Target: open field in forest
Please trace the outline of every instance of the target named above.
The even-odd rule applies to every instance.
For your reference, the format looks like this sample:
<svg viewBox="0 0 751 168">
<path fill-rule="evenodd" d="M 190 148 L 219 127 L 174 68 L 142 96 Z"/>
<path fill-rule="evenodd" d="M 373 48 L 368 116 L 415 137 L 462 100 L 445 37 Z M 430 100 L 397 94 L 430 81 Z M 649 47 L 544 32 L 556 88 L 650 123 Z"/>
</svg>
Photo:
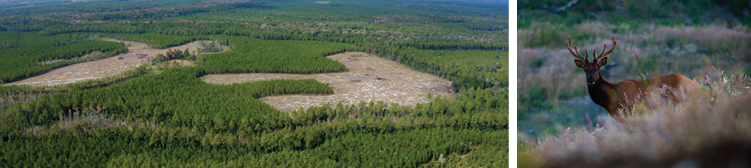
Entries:
<svg viewBox="0 0 751 168">
<path fill-rule="evenodd" d="M 398 63 L 361 52 L 348 52 L 327 56 L 327 58 L 335 60 L 347 66 L 348 72 L 328 73 L 304 75 L 292 74 L 266 73 L 207 75 L 201 78 L 206 82 L 216 84 L 223 84 L 280 79 L 313 79 L 326 84 L 334 90 L 334 95 L 286 95 L 263 97 L 261 100 L 282 111 L 290 111 L 313 106 L 320 106 L 327 103 L 333 104 L 342 103 L 346 105 L 352 105 L 360 102 L 383 101 L 388 104 L 395 103 L 402 105 L 413 106 L 418 103 L 426 103 L 436 96 L 453 96 L 450 81 L 426 73 L 414 71 Z"/>
<path fill-rule="evenodd" d="M 110 57 L 102 59 L 75 64 L 55 69 L 43 74 L 7 84 L 8 85 L 52 86 L 66 84 L 107 77 L 116 75 L 136 68 L 144 64 L 150 63 L 151 59 L 156 58 L 157 54 L 165 54 L 169 50 L 188 50 L 192 52 L 198 51 L 201 42 L 212 43 L 214 41 L 196 41 L 179 46 L 162 49 L 156 49 L 148 47 L 145 43 L 130 41 L 126 41 L 111 39 L 103 39 L 106 41 L 119 42 L 128 47 L 128 52 Z M 138 58 L 133 56 L 137 54 L 146 54 L 147 58 Z M 225 47 L 224 51 L 228 51 L 229 47 Z"/>
<path fill-rule="evenodd" d="M 0 31 L 0 39 L 4 39 L 0 43 L 0 72 L 0 83 L 8 83 L 45 73 L 51 70 L 73 64 L 95 60 L 104 58 L 126 52 L 127 48 L 120 43 L 98 40 L 92 40 L 94 37 L 88 34 L 64 34 L 45 36 L 39 35 L 38 33 L 7 31 Z M 88 55 L 99 52 L 104 54 Z"/>
</svg>

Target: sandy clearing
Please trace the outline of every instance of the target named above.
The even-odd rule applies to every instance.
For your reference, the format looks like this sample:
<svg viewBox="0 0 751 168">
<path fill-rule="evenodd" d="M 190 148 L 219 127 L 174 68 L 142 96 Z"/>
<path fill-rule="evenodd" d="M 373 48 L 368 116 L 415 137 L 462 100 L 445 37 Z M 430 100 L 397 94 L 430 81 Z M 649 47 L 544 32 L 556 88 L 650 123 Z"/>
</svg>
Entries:
<svg viewBox="0 0 751 168">
<path fill-rule="evenodd" d="M 155 58 L 158 53 L 164 54 L 170 49 L 175 50 L 177 49 L 182 50 L 189 49 L 192 54 L 200 47 L 199 42 L 212 42 L 210 41 L 196 41 L 179 46 L 162 49 L 155 49 L 149 48 L 147 44 L 133 41 L 123 41 L 104 38 L 105 41 L 123 42 L 129 49 L 128 53 L 118 55 L 102 59 L 75 64 L 52 70 L 44 74 L 6 84 L 9 85 L 19 85 L 46 86 L 59 85 L 84 81 L 86 80 L 103 78 L 108 76 L 112 76 L 134 69 L 143 64 L 149 63 L 149 60 Z M 137 54 L 146 54 L 147 58 L 139 59 L 135 57 L 130 57 Z M 228 51 L 229 47 L 225 47 L 224 51 Z M 123 56 L 126 59 L 118 59 Z"/>
<path fill-rule="evenodd" d="M 336 104 L 340 102 L 344 104 L 355 104 L 361 101 L 383 101 L 387 103 L 395 103 L 412 106 L 418 103 L 425 103 L 431 101 L 426 97 L 429 93 L 433 95 L 452 96 L 450 92 L 451 82 L 433 75 L 412 70 L 396 62 L 359 52 L 346 52 L 326 57 L 336 60 L 348 66 L 349 72 L 301 75 L 295 74 L 261 73 L 207 75 L 202 77 L 203 81 L 214 84 L 225 84 L 278 79 L 315 79 L 320 82 L 329 84 L 335 93 L 331 95 L 290 95 L 272 96 L 261 98 L 261 100 L 282 111 L 292 111 L 303 107 L 318 106 L 328 103 Z M 384 78 L 380 80 L 376 78 Z"/>
</svg>

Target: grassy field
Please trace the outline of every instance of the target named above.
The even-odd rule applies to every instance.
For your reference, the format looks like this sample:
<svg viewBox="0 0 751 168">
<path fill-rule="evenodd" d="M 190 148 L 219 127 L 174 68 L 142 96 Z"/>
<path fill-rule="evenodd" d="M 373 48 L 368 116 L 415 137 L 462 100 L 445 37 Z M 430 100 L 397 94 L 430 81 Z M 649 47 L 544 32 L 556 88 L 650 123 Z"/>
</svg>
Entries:
<svg viewBox="0 0 751 168">
<path fill-rule="evenodd" d="M 554 0 L 524 4 L 520 3 L 519 37 L 519 97 L 518 108 L 520 167 L 598 167 L 625 166 L 629 167 L 704 166 L 717 166 L 719 157 L 745 157 L 733 153 L 734 149 L 724 149 L 723 145 L 744 145 L 748 136 L 741 130 L 747 119 L 743 117 L 727 118 L 728 115 L 745 116 L 736 104 L 748 100 L 749 63 L 751 56 L 747 51 L 751 44 L 751 35 L 748 28 L 748 16 L 736 12 L 749 11 L 744 5 L 730 5 L 734 1 L 642 1 L 640 6 L 629 2 L 606 2 L 580 1 L 572 6 L 563 8 L 568 1 Z M 603 43 L 611 47 L 611 36 L 615 36 L 618 42 L 613 54 L 609 55 L 607 65 L 601 68 L 601 73 L 607 81 L 640 80 L 637 70 L 645 70 L 649 77 L 677 73 L 692 79 L 703 86 L 698 94 L 687 97 L 687 101 L 679 103 L 666 101 L 657 90 L 651 94 L 655 97 L 637 105 L 632 111 L 638 114 L 620 123 L 612 119 L 604 108 L 592 102 L 588 93 L 584 71 L 575 65 L 573 56 L 567 51 L 565 43 L 570 35 L 573 39 L 573 44 L 584 50 L 601 49 Z M 640 56 L 641 66 L 634 57 L 634 53 Z M 706 155 L 716 151 L 720 155 Z M 655 63 L 646 62 L 646 56 Z"/>
<path fill-rule="evenodd" d="M 538 26 L 520 30 L 519 41 L 525 46 L 520 48 L 519 61 L 520 82 L 526 84 L 520 85 L 519 120 L 521 121 L 520 130 L 535 135 L 543 135 L 555 130 L 549 125 L 570 125 L 583 122 L 581 117 L 588 113 L 592 116 L 604 114 L 605 110 L 591 102 L 586 89 L 584 72 L 573 64 L 574 57 L 568 54 L 564 42 L 570 34 L 573 38 L 576 45 L 588 50 L 599 48 L 605 43 L 610 44 L 610 36 L 614 34 L 619 42 L 614 53 L 609 56 L 608 65 L 600 71 L 608 81 L 613 82 L 624 80 L 639 80 L 636 70 L 640 68 L 632 55 L 637 54 L 642 57 L 648 56 L 653 60 L 659 74 L 677 73 L 701 81 L 705 75 L 716 80 L 721 73 L 730 74 L 748 74 L 748 62 L 751 58 L 747 51 L 751 37 L 745 26 L 728 27 L 721 25 L 691 26 L 675 26 L 643 25 L 637 29 L 598 22 L 589 22 L 572 26 L 566 26 L 549 23 L 542 23 Z M 648 62 L 645 66 L 652 77 L 651 67 Z M 541 121 L 548 124 L 539 124 Z"/>
</svg>

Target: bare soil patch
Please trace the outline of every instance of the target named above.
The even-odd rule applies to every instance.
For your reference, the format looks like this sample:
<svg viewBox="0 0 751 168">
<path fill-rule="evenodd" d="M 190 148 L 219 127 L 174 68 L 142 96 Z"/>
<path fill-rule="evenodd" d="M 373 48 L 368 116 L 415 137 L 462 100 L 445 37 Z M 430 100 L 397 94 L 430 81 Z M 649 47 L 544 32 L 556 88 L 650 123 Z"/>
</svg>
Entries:
<svg viewBox="0 0 751 168">
<path fill-rule="evenodd" d="M 19 85 L 46 86 L 59 85 L 84 81 L 86 80 L 103 78 L 109 76 L 113 76 L 138 67 L 149 62 L 150 59 L 156 58 L 157 54 L 165 54 L 169 49 L 176 50 L 190 50 L 191 54 L 199 49 L 201 41 L 196 41 L 179 46 L 163 49 L 157 49 L 149 48 L 147 44 L 138 42 L 128 41 L 123 41 L 111 39 L 104 39 L 108 41 L 123 42 L 129 49 L 128 53 L 118 55 L 102 59 L 75 64 L 52 70 L 44 74 L 7 84 L 9 85 Z M 185 62 L 181 65 L 193 64 Z M 211 41 L 202 41 L 205 42 L 213 42 Z M 228 51 L 226 47 L 224 51 Z"/>
<path fill-rule="evenodd" d="M 359 52 L 348 52 L 333 55 L 326 57 L 344 63 L 348 68 L 349 72 L 333 73 L 311 74 L 307 75 L 293 74 L 265 73 L 235 74 L 207 75 L 202 77 L 203 81 L 214 84 L 225 84 L 278 79 L 314 79 L 327 84 L 336 92 L 331 95 L 290 95 L 272 96 L 261 98 L 261 100 L 282 111 L 292 111 L 302 107 L 319 106 L 327 103 L 336 104 L 340 102 L 344 104 L 354 104 L 364 101 L 383 101 L 387 103 L 395 103 L 412 106 L 418 103 L 426 103 L 432 100 L 427 98 L 428 94 L 445 96 L 453 96 L 450 92 L 451 82 L 433 75 L 412 70 L 396 62 Z"/>
</svg>

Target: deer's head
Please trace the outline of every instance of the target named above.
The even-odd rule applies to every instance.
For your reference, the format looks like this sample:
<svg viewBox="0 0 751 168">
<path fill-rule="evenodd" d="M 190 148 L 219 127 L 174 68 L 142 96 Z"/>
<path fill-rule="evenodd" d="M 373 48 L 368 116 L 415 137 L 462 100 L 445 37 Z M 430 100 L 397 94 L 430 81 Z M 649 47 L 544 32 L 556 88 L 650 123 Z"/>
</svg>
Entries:
<svg viewBox="0 0 751 168">
<path fill-rule="evenodd" d="M 588 59 L 588 52 L 589 51 L 585 50 L 585 55 L 583 58 L 575 45 L 573 50 L 572 47 L 572 38 L 569 36 L 566 44 L 569 51 L 572 55 L 576 57 L 575 64 L 580 68 L 584 69 L 586 76 L 588 86 L 589 85 L 595 85 L 598 79 L 600 79 L 600 68 L 607 63 L 607 56 L 612 53 L 617 43 L 614 36 L 612 36 L 613 41 L 613 45 L 610 50 L 606 52 L 605 50 L 608 45 L 604 44 L 603 49 L 600 54 L 596 54 L 596 49 L 593 50 L 593 54 L 594 58 L 591 62 Z"/>
</svg>

